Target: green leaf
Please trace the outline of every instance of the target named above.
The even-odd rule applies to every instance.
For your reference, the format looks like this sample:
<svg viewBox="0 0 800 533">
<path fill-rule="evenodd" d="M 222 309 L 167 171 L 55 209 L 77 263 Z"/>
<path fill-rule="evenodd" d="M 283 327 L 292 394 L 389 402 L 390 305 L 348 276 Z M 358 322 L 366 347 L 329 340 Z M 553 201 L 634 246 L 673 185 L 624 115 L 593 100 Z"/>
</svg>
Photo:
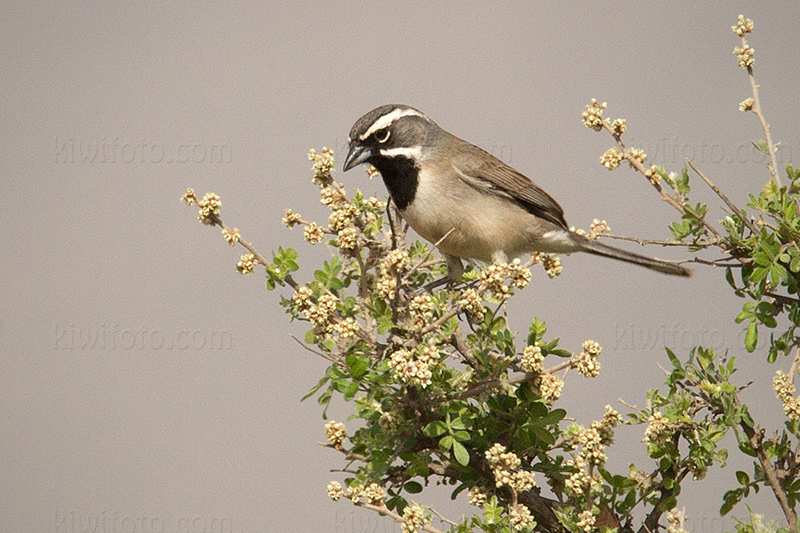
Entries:
<svg viewBox="0 0 800 533">
<path fill-rule="evenodd" d="M 750 443 L 742 440 L 739 444 L 739 449 L 745 454 L 752 457 L 757 457 L 757 453 Z"/>
<path fill-rule="evenodd" d="M 537 425 L 549 425 L 556 424 L 566 417 L 567 412 L 563 409 L 553 409 L 544 416 L 537 421 Z"/>
<path fill-rule="evenodd" d="M 317 384 L 313 386 L 309 392 L 300 399 L 303 401 L 314 395 L 321 387 L 329 381 L 329 376 L 325 375 L 319 380 Z"/>
<path fill-rule="evenodd" d="M 443 421 L 439 420 L 435 420 L 427 425 L 423 430 L 424 434 L 429 437 L 437 437 L 447 432 L 447 426 Z"/>
<path fill-rule="evenodd" d="M 745 339 L 745 347 L 747 351 L 751 353 L 754 352 L 758 341 L 758 335 L 757 324 L 755 320 L 752 320 L 749 324 L 747 328 Z"/>
<path fill-rule="evenodd" d="M 677 505 L 677 500 L 675 496 L 670 496 L 662 501 L 659 506 L 659 510 L 666 512 L 676 507 Z"/>
<path fill-rule="evenodd" d="M 740 485 L 749 485 L 750 481 L 748 474 L 742 471 L 736 471 L 735 475 Z"/>
<path fill-rule="evenodd" d="M 339 391 L 342 393 L 345 400 L 348 401 L 353 399 L 357 393 L 359 384 L 355 381 L 346 381 L 346 385 Z"/>
<path fill-rule="evenodd" d="M 470 458 L 468 452 L 465 446 L 458 441 L 453 441 L 453 452 L 455 457 L 459 464 L 463 466 L 468 466 Z"/>
<path fill-rule="evenodd" d="M 403 485 L 404 490 L 412 494 L 417 494 L 422 492 L 423 488 L 421 484 L 415 481 L 408 481 Z"/>
<path fill-rule="evenodd" d="M 367 356 L 355 354 L 348 354 L 346 357 L 346 364 L 351 375 L 355 378 L 359 378 L 366 374 L 370 361 Z"/>
<path fill-rule="evenodd" d="M 453 447 L 453 443 L 455 442 L 452 436 L 448 435 L 445 435 L 439 442 L 440 447 L 445 450 L 451 449 Z"/>
</svg>

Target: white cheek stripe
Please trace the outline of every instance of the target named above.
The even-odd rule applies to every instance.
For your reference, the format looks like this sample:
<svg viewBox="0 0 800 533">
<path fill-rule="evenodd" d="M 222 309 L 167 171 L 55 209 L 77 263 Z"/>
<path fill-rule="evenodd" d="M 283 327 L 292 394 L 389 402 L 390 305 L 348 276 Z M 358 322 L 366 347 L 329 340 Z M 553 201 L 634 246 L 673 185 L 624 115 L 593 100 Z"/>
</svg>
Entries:
<svg viewBox="0 0 800 533">
<path fill-rule="evenodd" d="M 404 156 L 415 161 L 419 161 L 421 158 L 422 152 L 421 148 L 417 146 L 418 147 L 398 147 L 396 148 L 379 150 L 380 155 L 386 157 L 391 157 Z"/>
<path fill-rule="evenodd" d="M 397 107 L 390 112 L 382 116 L 372 124 L 368 130 L 363 134 L 358 137 L 362 142 L 378 130 L 388 127 L 396 120 L 405 116 L 425 116 L 414 109 Z"/>
</svg>

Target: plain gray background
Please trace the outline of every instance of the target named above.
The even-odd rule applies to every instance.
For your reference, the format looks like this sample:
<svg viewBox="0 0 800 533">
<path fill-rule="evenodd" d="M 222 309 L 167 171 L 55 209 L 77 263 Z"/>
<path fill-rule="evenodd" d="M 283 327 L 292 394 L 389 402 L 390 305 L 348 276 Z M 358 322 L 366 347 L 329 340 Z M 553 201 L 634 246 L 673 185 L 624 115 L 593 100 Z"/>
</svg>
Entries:
<svg viewBox="0 0 800 533">
<path fill-rule="evenodd" d="M 606 116 L 628 118 L 628 144 L 644 148 L 653 162 L 678 172 L 687 154 L 737 203 L 767 181 L 763 158 L 749 144 L 762 135 L 755 117 L 736 110 L 751 89 L 731 50 L 740 42 L 730 29 L 740 11 L 755 20 L 756 75 L 775 140 L 782 142 L 781 167 L 800 153 L 797 27 L 800 8 L 795 2 L 752 8 L 745 2 L 606 3 L 349 3 L 7 2 L 0 4 L 0 161 L 4 252 L 0 270 L 0 532 L 136 531 L 330 531 L 356 533 L 399 529 L 368 511 L 328 500 L 324 487 L 344 464 L 339 454 L 316 445 L 324 439 L 321 411 L 314 401 L 299 402 L 327 365 L 291 340 L 306 329 L 289 321 L 278 301 L 290 291 L 266 292 L 261 273 L 242 278 L 234 269 L 242 248 L 229 249 L 217 229 L 205 228 L 179 199 L 187 187 L 221 194 L 223 219 L 266 254 L 282 245 L 300 249 L 304 281 L 329 251 L 303 243 L 301 229 L 289 231 L 280 224 L 285 207 L 324 223 L 328 215 L 310 178 L 308 148 L 334 147 L 341 167 L 346 135 L 356 118 L 379 104 L 399 102 L 417 106 L 448 130 L 488 149 L 534 179 L 562 203 L 569 223 L 586 229 L 593 218 L 606 218 L 615 234 L 664 239 L 674 214 L 642 177 L 624 167 L 610 174 L 597 161 L 612 139 L 584 128 L 579 117 L 592 96 L 610 103 Z M 550 335 L 575 351 L 587 337 L 602 343 L 602 372 L 594 381 L 570 374 L 560 405 L 586 425 L 619 398 L 644 407 L 646 390 L 662 385 L 666 343 L 682 354 L 699 342 L 740 358 L 739 382 L 758 381 L 746 394 L 756 417 L 770 428 L 780 427 L 782 414 L 770 386 L 776 366 L 766 366 L 764 353 L 744 354 L 741 328 L 732 321 L 743 303 L 728 291 L 721 272 L 698 266 L 693 280 L 670 278 L 628 265 L 579 254 L 563 259 L 564 274 L 552 281 L 538 268 L 531 284 L 509 307 L 513 327 L 523 332 L 534 315 L 547 321 Z M 688 485 L 682 498 L 692 532 L 723 530 L 716 512 L 742 461 Z M 644 426 L 621 429 L 609 465 L 622 474 L 633 459 L 648 467 L 641 448 Z M 436 488 L 422 499 L 456 519 L 469 508 Z M 348 189 L 384 196 L 383 184 L 357 170 L 342 176 Z M 711 219 L 722 217 L 718 202 L 694 179 L 697 200 L 713 201 Z M 778 508 L 767 496 L 754 501 L 754 510 L 778 517 Z M 648 249 L 653 256 L 684 257 L 685 251 Z M 350 411 L 337 402 L 330 414 L 341 421 Z"/>
</svg>

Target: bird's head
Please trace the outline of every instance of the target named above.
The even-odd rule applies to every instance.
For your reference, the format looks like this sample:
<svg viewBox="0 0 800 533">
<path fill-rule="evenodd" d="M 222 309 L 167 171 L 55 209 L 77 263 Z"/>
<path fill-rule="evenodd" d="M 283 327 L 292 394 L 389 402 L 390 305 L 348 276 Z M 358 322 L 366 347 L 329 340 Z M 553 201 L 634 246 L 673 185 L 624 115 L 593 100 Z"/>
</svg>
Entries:
<svg viewBox="0 0 800 533">
<path fill-rule="evenodd" d="M 422 159 L 424 149 L 430 138 L 431 134 L 439 130 L 438 126 L 422 112 L 410 106 L 395 104 L 381 106 L 367 113 L 356 121 L 351 130 L 348 138 L 349 150 L 344 165 L 344 172 L 363 163 L 375 164 L 383 160 L 404 157 L 416 162 Z"/>
</svg>

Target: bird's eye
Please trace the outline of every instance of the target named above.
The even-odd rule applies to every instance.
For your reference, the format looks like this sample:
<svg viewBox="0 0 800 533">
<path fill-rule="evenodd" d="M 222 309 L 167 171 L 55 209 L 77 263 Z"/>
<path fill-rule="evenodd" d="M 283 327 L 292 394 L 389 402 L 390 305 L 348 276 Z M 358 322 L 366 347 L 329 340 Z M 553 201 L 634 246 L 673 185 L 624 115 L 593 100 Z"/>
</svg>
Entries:
<svg viewBox="0 0 800 533">
<path fill-rule="evenodd" d="M 380 143 L 384 143 L 389 139 L 390 133 L 390 132 L 388 128 L 384 128 L 375 132 L 375 136 L 376 140 Z"/>
</svg>

